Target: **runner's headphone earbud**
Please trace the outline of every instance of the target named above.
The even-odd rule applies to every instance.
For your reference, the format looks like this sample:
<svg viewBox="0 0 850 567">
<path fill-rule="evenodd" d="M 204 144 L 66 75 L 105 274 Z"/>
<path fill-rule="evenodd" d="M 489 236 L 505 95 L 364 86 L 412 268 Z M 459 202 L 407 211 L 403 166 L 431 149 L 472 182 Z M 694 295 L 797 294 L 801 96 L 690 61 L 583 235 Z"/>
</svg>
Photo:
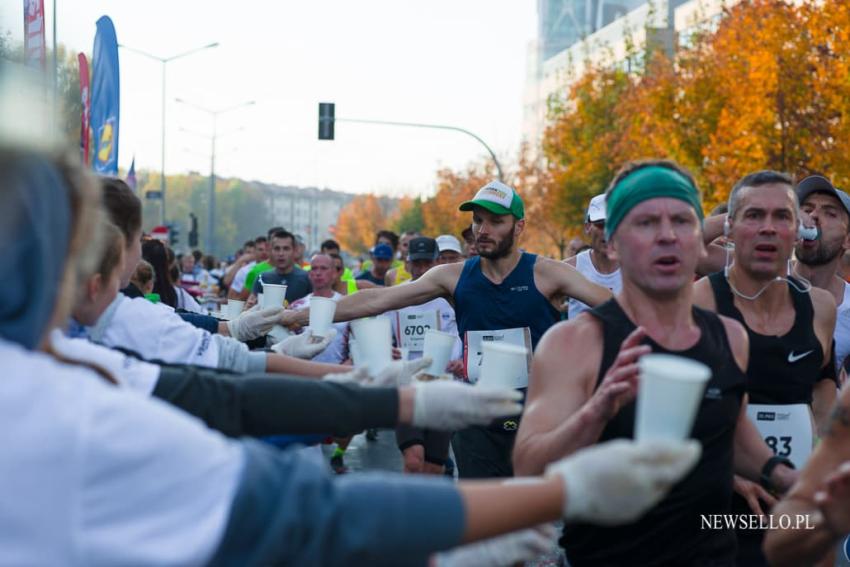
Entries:
<svg viewBox="0 0 850 567">
<path fill-rule="evenodd" d="M 728 236 L 730 232 L 730 225 L 729 221 L 727 215 L 727 217 L 724 221 L 723 228 L 723 234 L 724 236 Z"/>
</svg>

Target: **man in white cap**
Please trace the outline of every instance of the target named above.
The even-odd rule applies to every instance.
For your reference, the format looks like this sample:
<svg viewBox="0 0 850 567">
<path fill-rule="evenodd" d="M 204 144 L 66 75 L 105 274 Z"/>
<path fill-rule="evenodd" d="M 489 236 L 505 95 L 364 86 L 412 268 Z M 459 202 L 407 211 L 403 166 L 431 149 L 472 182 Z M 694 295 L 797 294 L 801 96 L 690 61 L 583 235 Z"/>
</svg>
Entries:
<svg viewBox="0 0 850 567">
<path fill-rule="evenodd" d="M 498 181 L 492 181 L 480 189 L 472 200 L 460 204 L 460 210 L 472 212 L 472 226 L 479 255 L 460 263 L 436 266 L 415 281 L 388 288 L 361 291 L 340 301 L 335 316 L 336 321 L 346 321 L 419 304 L 442 296 L 454 304 L 459 334 L 464 344 L 465 373 L 470 382 L 477 381 L 480 370 L 482 345 L 485 341 L 496 341 L 528 348 L 529 354 L 545 331 L 559 320 L 558 308 L 569 297 L 576 297 L 591 305 L 599 305 L 612 296 L 608 290 L 589 281 L 570 265 L 522 251 L 517 242 L 525 227 L 524 204 L 514 189 Z M 458 432 L 453 439 L 459 475 L 466 478 L 512 476 L 511 455 L 514 437 L 519 423 L 519 416 L 513 416 L 485 427 L 469 428 Z M 286 312 L 283 317 L 283 325 L 307 325 L 310 314 L 306 311 Z M 529 378 L 527 371 L 513 381 L 523 391 Z"/>
<path fill-rule="evenodd" d="M 590 249 L 582 251 L 564 262 L 574 267 L 589 280 L 610 290 L 615 294 L 620 292 L 622 284 L 619 262 L 610 257 L 605 231 L 606 213 L 605 194 L 601 194 L 592 198 L 588 207 L 584 227 L 585 232 L 591 239 Z M 589 306 L 575 298 L 570 298 L 568 305 L 568 319 L 574 319 L 582 312 L 588 310 Z"/>
<path fill-rule="evenodd" d="M 437 261 L 437 265 L 455 263 L 463 261 L 463 251 L 460 242 L 454 235 L 444 234 L 436 238 L 439 254 Z"/>
</svg>

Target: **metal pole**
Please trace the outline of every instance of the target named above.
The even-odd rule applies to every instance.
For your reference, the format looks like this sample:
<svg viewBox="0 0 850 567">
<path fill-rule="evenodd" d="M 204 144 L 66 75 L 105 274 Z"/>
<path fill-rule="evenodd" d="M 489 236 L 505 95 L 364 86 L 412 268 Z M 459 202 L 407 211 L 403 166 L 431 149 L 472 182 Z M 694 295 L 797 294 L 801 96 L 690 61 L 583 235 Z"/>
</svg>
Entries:
<svg viewBox="0 0 850 567">
<path fill-rule="evenodd" d="M 160 190 L 161 192 L 160 221 L 160 225 L 164 225 L 166 217 L 166 186 L 165 173 L 166 119 L 166 68 L 167 60 L 161 60 L 162 66 L 162 89 L 161 97 L 162 102 L 161 115 L 161 184 Z"/>
<path fill-rule="evenodd" d="M 334 120 L 338 122 L 345 122 L 386 125 L 427 128 L 450 130 L 461 132 L 472 137 L 484 146 L 490 155 L 497 169 L 499 181 L 505 182 L 502 168 L 493 150 L 477 135 L 465 129 L 458 127 L 446 125 L 441 125 L 390 121 L 357 119 L 335 118 Z"/>
<path fill-rule="evenodd" d="M 52 38 L 52 44 L 53 48 L 52 59 L 53 72 L 52 77 L 52 93 L 53 97 L 52 122 L 51 126 L 58 129 L 59 119 L 59 106 L 58 83 L 58 59 L 57 36 L 57 15 L 56 0 L 53 0 Z"/>
<path fill-rule="evenodd" d="M 211 139 L 211 168 L 210 179 L 207 236 L 207 253 L 214 255 L 215 243 L 215 219 L 216 213 L 215 170 L 216 137 L 217 133 L 217 113 L 213 113 L 213 133 Z"/>
</svg>

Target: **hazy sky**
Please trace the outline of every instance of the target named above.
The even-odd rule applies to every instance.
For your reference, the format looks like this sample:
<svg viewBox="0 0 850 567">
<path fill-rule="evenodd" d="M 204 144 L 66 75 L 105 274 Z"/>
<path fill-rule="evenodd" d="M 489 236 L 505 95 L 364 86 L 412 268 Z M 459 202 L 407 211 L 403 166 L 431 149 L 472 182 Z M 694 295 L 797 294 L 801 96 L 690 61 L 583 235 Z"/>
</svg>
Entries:
<svg viewBox="0 0 850 567">
<path fill-rule="evenodd" d="M 527 44 L 535 36 L 536 2 L 529 0 L 288 0 L 261 2 L 239 2 L 184 0 L 147 0 L 143 2 L 92 0 L 58 0 L 58 42 L 91 55 L 97 18 L 105 14 L 113 18 L 119 42 L 163 57 L 217 41 L 221 46 L 167 64 L 167 172 L 209 171 L 209 141 L 180 129 L 209 133 L 212 121 L 207 115 L 173 101 L 176 96 L 211 108 L 224 108 L 254 99 L 256 105 L 220 116 L 216 173 L 283 184 L 314 185 L 355 192 L 375 191 L 386 195 L 431 193 L 438 166 L 460 167 L 486 153 L 476 141 L 458 133 L 394 127 L 337 123 L 335 141 L 317 141 L 317 102 L 335 101 L 337 117 L 451 124 L 476 132 L 505 160 L 515 157 L 520 138 Z M 161 64 L 125 50 L 119 50 L 121 70 L 120 165 L 126 168 L 135 154 L 137 168 L 160 169 L 161 103 Z M 0 33 L 11 32 L 14 41 L 23 40 L 23 0 L 0 0 Z M 49 44 L 52 22 L 52 0 L 45 0 Z"/>
</svg>

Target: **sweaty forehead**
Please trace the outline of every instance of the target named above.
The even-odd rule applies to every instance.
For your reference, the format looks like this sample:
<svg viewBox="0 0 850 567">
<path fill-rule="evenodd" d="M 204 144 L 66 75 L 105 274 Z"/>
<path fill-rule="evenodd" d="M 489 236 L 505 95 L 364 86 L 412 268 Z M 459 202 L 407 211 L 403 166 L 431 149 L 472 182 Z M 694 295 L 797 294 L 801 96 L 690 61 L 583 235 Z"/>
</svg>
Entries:
<svg viewBox="0 0 850 567">
<path fill-rule="evenodd" d="M 806 197 L 802 204 L 804 205 L 808 204 L 812 205 L 829 206 L 841 209 L 843 208 L 839 200 L 833 195 L 822 192 L 813 192 Z"/>
</svg>

